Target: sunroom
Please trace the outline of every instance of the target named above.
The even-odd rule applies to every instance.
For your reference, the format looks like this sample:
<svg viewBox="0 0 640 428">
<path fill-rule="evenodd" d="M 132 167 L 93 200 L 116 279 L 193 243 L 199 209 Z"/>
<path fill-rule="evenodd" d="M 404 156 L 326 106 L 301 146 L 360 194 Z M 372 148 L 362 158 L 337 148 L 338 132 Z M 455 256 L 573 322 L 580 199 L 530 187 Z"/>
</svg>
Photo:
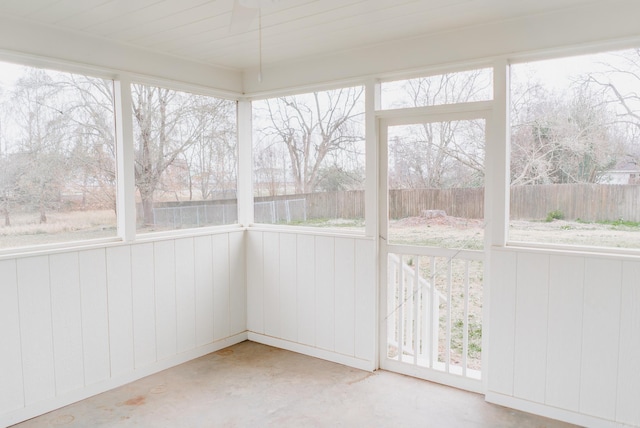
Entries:
<svg viewBox="0 0 640 428">
<path fill-rule="evenodd" d="M 133 0 L 4 0 L 0 2 L 0 306 L 0 426 L 11 425 L 248 340 L 367 371 L 392 371 L 482 394 L 487 402 L 579 425 L 598 427 L 640 426 L 640 120 L 640 3 L 633 0 L 403 0 Z"/>
</svg>

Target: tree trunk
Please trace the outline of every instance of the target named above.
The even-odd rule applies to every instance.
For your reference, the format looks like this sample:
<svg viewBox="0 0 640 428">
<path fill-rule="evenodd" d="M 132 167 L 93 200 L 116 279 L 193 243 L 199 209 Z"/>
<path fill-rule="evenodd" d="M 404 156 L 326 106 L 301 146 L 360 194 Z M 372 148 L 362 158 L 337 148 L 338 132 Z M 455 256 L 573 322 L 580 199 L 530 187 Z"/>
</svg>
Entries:
<svg viewBox="0 0 640 428">
<path fill-rule="evenodd" d="M 143 224 L 146 226 L 151 226 L 155 224 L 155 221 L 153 209 L 154 205 L 153 196 L 151 195 L 143 194 L 141 191 L 141 200 L 143 212 Z"/>
</svg>

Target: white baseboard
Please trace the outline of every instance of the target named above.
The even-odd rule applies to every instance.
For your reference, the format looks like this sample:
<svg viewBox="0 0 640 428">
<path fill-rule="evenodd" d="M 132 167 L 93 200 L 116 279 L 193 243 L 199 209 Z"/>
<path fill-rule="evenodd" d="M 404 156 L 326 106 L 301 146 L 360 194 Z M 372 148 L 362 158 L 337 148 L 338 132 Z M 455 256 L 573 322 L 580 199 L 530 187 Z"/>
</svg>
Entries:
<svg viewBox="0 0 640 428">
<path fill-rule="evenodd" d="M 602 428 L 618 428 L 629 427 L 628 425 L 566 410 L 505 395 L 489 391 L 484 395 L 487 402 L 518 410 L 585 427 Z"/>
<path fill-rule="evenodd" d="M 363 360 L 350 356 L 306 345 L 256 333 L 248 332 L 248 340 L 267 345 L 318 358 L 366 371 L 374 371 L 376 367 L 374 361 Z"/>
<path fill-rule="evenodd" d="M 170 358 L 159 361 L 124 375 L 108 379 L 95 384 L 89 385 L 84 388 L 61 395 L 53 397 L 14 411 L 0 415 L 0 427 L 4 427 L 24 421 L 90 397 L 110 390 L 153 374 L 184 363 L 227 347 L 247 340 L 247 331 L 179 354 Z"/>
</svg>

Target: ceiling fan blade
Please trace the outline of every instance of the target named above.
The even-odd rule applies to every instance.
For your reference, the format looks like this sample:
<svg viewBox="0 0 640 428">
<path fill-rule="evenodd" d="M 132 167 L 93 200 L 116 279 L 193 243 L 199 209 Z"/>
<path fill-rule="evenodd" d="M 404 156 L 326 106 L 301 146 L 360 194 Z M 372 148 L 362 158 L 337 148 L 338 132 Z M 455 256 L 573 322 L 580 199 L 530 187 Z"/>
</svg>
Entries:
<svg viewBox="0 0 640 428">
<path fill-rule="evenodd" d="M 259 8 L 253 8 L 247 7 L 242 4 L 240 0 L 234 0 L 230 26 L 230 31 L 232 34 L 236 34 L 244 32 L 248 30 L 251 25 L 258 16 Z"/>
</svg>

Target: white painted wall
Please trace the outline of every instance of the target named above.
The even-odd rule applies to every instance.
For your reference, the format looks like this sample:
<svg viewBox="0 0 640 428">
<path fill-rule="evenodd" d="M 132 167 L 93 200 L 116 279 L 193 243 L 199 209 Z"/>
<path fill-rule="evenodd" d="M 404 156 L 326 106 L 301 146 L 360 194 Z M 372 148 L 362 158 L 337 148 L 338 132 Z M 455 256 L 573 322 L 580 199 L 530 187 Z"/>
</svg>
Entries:
<svg viewBox="0 0 640 428">
<path fill-rule="evenodd" d="M 640 258 L 630 257 L 510 248 L 493 250 L 491 254 L 492 274 L 489 329 L 490 335 L 490 359 L 487 400 L 500 404 L 588 426 L 640 426 L 640 371 L 637 366 L 640 361 Z"/>
<path fill-rule="evenodd" d="M 18 422 L 233 344 L 246 339 L 246 307 L 244 230 L 207 235 L 166 239 L 128 245 L 122 244 L 94 249 L 69 251 L 0 260 L 0 335 L 3 350 L 0 354 L 0 426 Z"/>
<path fill-rule="evenodd" d="M 332 236 L 319 232 L 287 232 L 272 230 L 249 230 L 247 237 L 247 324 L 250 339 L 259 342 L 368 370 L 376 369 L 376 316 L 375 247 L 373 238 L 342 236 Z"/>
</svg>

